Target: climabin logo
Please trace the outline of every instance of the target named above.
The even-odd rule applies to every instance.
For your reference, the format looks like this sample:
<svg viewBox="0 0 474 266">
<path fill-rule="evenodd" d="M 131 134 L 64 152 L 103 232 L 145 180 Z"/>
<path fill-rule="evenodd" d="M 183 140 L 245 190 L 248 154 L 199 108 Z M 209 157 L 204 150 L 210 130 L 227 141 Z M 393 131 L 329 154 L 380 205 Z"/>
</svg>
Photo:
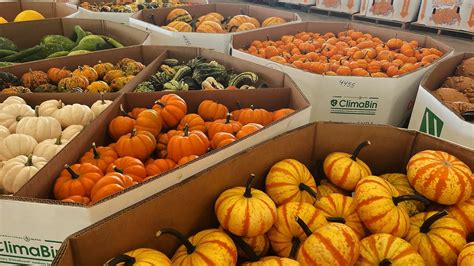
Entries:
<svg viewBox="0 0 474 266">
<path fill-rule="evenodd" d="M 347 114 L 368 115 L 375 115 L 377 110 L 378 104 L 378 97 L 361 97 L 333 96 L 333 99 L 330 100 L 330 112 L 334 114 Z"/>
<path fill-rule="evenodd" d="M 31 241 L 32 239 L 26 235 L 25 237 L 17 238 L 26 241 L 20 244 L 14 240 L 0 240 L 0 265 L 3 263 L 19 263 L 23 264 L 25 263 L 30 264 L 34 262 L 34 264 L 42 264 L 46 263 L 49 264 L 54 258 L 57 255 L 58 249 L 57 249 L 61 242 L 59 241 L 45 240 L 43 244 L 42 241 Z"/>
<path fill-rule="evenodd" d="M 338 101 L 339 100 L 334 99 L 332 101 L 331 99 L 331 103 L 330 101 L 332 107 L 335 107 L 337 105 Z"/>
</svg>

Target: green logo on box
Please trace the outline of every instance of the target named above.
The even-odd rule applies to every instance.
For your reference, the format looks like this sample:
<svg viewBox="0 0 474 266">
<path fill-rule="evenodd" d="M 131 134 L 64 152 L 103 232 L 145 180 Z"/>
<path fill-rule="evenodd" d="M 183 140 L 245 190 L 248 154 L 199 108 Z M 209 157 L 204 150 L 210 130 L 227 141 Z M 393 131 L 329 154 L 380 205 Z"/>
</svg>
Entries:
<svg viewBox="0 0 474 266">
<path fill-rule="evenodd" d="M 422 122 L 420 127 L 420 131 L 438 137 L 440 137 L 444 123 L 440 118 L 433 113 L 430 109 L 426 108 L 423 117 Z"/>
<path fill-rule="evenodd" d="M 335 107 L 337 105 L 338 101 L 335 99 L 333 99 L 333 101 L 332 99 L 330 103 L 332 107 Z"/>
</svg>

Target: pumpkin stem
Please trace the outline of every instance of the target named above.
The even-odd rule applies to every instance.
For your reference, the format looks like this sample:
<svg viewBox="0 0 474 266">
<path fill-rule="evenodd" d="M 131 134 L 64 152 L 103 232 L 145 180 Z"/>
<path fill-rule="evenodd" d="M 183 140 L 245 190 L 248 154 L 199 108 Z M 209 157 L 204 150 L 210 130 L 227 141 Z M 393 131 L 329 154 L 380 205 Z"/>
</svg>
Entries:
<svg viewBox="0 0 474 266">
<path fill-rule="evenodd" d="M 318 196 L 317 192 L 310 187 L 304 183 L 300 183 L 299 186 L 298 185 L 300 191 L 305 191 L 310 194 L 313 198 L 317 199 L 318 197 Z"/>
<path fill-rule="evenodd" d="M 161 228 L 156 234 L 157 238 L 158 237 L 164 234 L 170 234 L 178 238 L 179 242 L 185 246 L 187 250 L 187 254 L 192 254 L 195 250 L 195 246 L 180 232 L 173 228 Z"/>
<path fill-rule="evenodd" d="M 251 192 L 251 188 L 253 184 L 255 178 L 255 174 L 251 174 L 249 179 L 247 181 L 244 194 L 244 197 L 249 198 L 253 197 L 252 196 Z"/>
<path fill-rule="evenodd" d="M 379 266 L 388 266 L 392 265 L 392 261 L 391 263 L 390 259 L 386 258 L 382 260 L 379 264 Z"/>
<path fill-rule="evenodd" d="M 231 113 L 227 113 L 226 117 L 225 124 L 229 124 L 231 119 Z"/>
<path fill-rule="evenodd" d="M 30 154 L 29 156 L 28 154 L 27 161 L 25 164 L 25 166 L 31 166 L 33 165 L 32 158 L 33 154 Z"/>
<path fill-rule="evenodd" d="M 120 104 L 119 108 L 121 113 L 125 116 L 129 117 L 128 113 L 124 110 L 124 108 L 122 104 Z"/>
<path fill-rule="evenodd" d="M 297 237 L 293 237 L 292 240 L 292 246 L 289 254 L 289 258 L 294 259 L 295 259 L 301 243 L 300 239 Z"/>
<path fill-rule="evenodd" d="M 79 176 L 75 171 L 71 169 L 70 165 L 66 164 L 65 163 L 64 167 L 66 171 L 70 174 L 72 179 L 76 179 L 80 177 Z"/>
<path fill-rule="evenodd" d="M 250 109 L 255 110 L 255 106 L 252 104 L 251 106 L 250 104 Z"/>
<path fill-rule="evenodd" d="M 304 232 L 308 237 L 312 235 L 312 231 L 311 230 L 308 226 L 299 216 L 295 216 L 295 220 Z"/>
<path fill-rule="evenodd" d="M 57 138 L 55 144 L 56 145 L 62 145 L 62 134 L 60 134 Z"/>
<path fill-rule="evenodd" d="M 356 161 L 358 155 L 363 148 L 369 145 L 371 145 L 371 142 L 369 141 L 365 141 L 360 144 L 359 145 L 354 151 L 352 154 L 352 156 L 350 158 L 354 161 Z"/>
<path fill-rule="evenodd" d="M 259 260 L 259 257 L 254 251 L 242 238 L 231 233 L 227 231 L 225 231 L 231 238 L 237 247 L 243 251 L 247 256 L 251 262 L 255 262 Z"/>
<path fill-rule="evenodd" d="M 345 224 L 346 222 L 344 218 L 342 217 L 326 217 L 326 220 L 329 222 L 340 223 Z"/>
<path fill-rule="evenodd" d="M 123 174 L 124 174 L 124 170 L 121 169 L 116 166 L 113 166 L 113 170 L 118 173 Z"/>
<path fill-rule="evenodd" d="M 106 266 L 115 266 L 119 264 L 120 263 L 124 263 L 124 266 L 133 266 L 136 261 L 137 260 L 133 257 L 129 256 L 125 254 L 122 254 L 110 260 L 105 263 Z"/>
<path fill-rule="evenodd" d="M 39 105 L 35 106 L 35 117 L 39 117 L 39 106 L 37 106 Z"/>
<path fill-rule="evenodd" d="M 183 128 L 184 133 L 184 137 L 188 137 L 189 135 L 189 126 L 186 122 L 184 129 Z"/>
<path fill-rule="evenodd" d="M 420 195 L 414 194 L 412 195 L 404 195 L 396 197 L 393 197 L 393 201 L 395 205 L 397 205 L 401 202 L 411 200 L 415 200 L 419 201 L 425 205 L 431 204 L 430 203 L 430 201 L 422 196 Z"/>
<path fill-rule="evenodd" d="M 101 104 L 103 105 L 107 104 L 106 103 L 104 99 L 104 93 L 102 92 L 100 92 L 100 96 Z"/>
<path fill-rule="evenodd" d="M 154 102 L 156 103 L 155 104 L 159 105 L 162 109 L 163 108 L 165 107 L 165 104 L 162 103 L 158 100 Z"/>
<path fill-rule="evenodd" d="M 136 128 L 133 128 L 130 134 L 130 138 L 133 138 L 136 134 L 137 132 Z"/>
<path fill-rule="evenodd" d="M 423 223 L 420 228 L 420 232 L 423 233 L 428 233 L 432 224 L 441 218 L 449 214 L 447 210 L 443 210 L 431 216 L 423 222 Z"/>
<path fill-rule="evenodd" d="M 100 159 L 100 154 L 97 150 L 96 144 L 94 141 L 92 144 L 92 150 L 94 157 L 94 159 Z"/>
</svg>

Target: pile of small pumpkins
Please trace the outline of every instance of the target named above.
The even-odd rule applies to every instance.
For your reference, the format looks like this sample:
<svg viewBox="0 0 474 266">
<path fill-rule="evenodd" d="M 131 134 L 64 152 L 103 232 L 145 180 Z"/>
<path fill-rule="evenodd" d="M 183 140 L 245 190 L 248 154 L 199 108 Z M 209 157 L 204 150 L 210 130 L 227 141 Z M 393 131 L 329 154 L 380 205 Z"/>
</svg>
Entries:
<svg viewBox="0 0 474 266">
<path fill-rule="evenodd" d="M 292 113 L 293 109 L 286 108 L 272 112 L 264 109 L 251 107 L 238 109 L 231 112 L 227 106 L 211 100 L 204 100 L 199 105 L 197 113 L 188 113 L 188 106 L 184 99 L 175 94 L 167 94 L 158 99 L 151 109 L 143 108 L 134 108 L 128 113 L 122 109 L 123 115 L 113 118 L 108 127 L 108 133 L 115 142 L 107 146 L 97 146 L 93 143 L 92 148 L 81 157 L 78 163 L 71 166 L 67 165 L 55 182 L 54 195 L 55 199 L 86 204 L 93 204 L 115 193 L 154 177 L 194 160 L 211 150 L 219 149 L 251 134 L 261 129 L 272 122 Z"/>
<path fill-rule="evenodd" d="M 59 100 L 54 99 L 45 101 L 33 109 L 26 103 L 24 99 L 17 96 L 10 96 L 0 104 L 0 189 L 7 193 L 15 193 L 29 180 L 50 160 L 70 142 L 88 124 L 111 104 L 111 101 L 102 99 L 95 102 L 91 107 L 78 103 L 66 105 Z"/>
<path fill-rule="evenodd" d="M 398 38 L 392 38 L 385 41 L 371 34 L 353 30 L 349 30 L 337 33 L 329 32 L 324 34 L 312 32 L 301 32 L 294 35 L 284 35 L 278 40 L 254 40 L 247 49 L 240 50 L 259 57 L 267 59 L 312 73 L 335 76 L 391 77 L 399 76 L 429 65 L 443 56 L 443 52 L 435 48 L 422 48 L 416 40 L 408 42 Z"/>
<path fill-rule="evenodd" d="M 80 66 L 72 71 L 65 68 L 52 67 L 46 72 L 38 70 L 30 70 L 19 78 L 12 73 L 0 72 L 0 89 L 2 93 L 59 92 L 69 92 L 73 93 L 92 92 L 114 92 L 120 90 L 141 71 L 146 67 L 141 63 L 129 58 L 124 58 L 115 64 L 108 62 L 99 62 L 93 66 L 86 65 Z"/>
<path fill-rule="evenodd" d="M 167 30 L 175 32 L 188 32 L 211 33 L 221 33 L 238 32 L 257 29 L 258 28 L 279 25 L 287 22 L 286 20 L 280 17 L 273 16 L 267 18 L 261 22 L 257 19 L 244 14 L 241 14 L 226 18 L 221 14 L 217 12 L 211 12 L 205 15 L 195 18 L 186 10 L 182 8 L 176 8 L 169 12 L 166 18 L 166 25 L 161 27 Z"/>
<path fill-rule="evenodd" d="M 227 265 L 236 265 L 239 256 L 241 265 L 454 265 L 465 266 L 474 265 L 474 242 L 466 244 L 466 238 L 474 233 L 474 201 L 472 189 L 474 182 L 471 169 L 457 158 L 443 151 L 431 150 L 420 151 L 411 157 L 406 167 L 406 175 L 401 173 L 390 173 L 378 176 L 373 175 L 368 165 L 358 158 L 358 152 L 371 142 L 364 142 L 351 154 L 343 152 L 333 152 L 327 155 L 321 167 L 327 178 L 316 180 L 305 165 L 294 159 L 284 159 L 271 167 L 265 181 L 266 192 L 252 188 L 253 174 L 244 187 L 234 187 L 221 193 L 215 203 L 215 212 L 220 228 L 203 230 L 188 238 L 171 228 L 160 229 L 157 235 L 174 234 L 182 244 L 177 250 L 171 260 L 162 253 L 152 249 L 137 249 L 113 259 L 105 265 L 116 265 L 117 261 L 127 262 L 131 260 L 153 262 L 157 265 Z M 269 256 L 270 245 L 272 250 Z"/>
</svg>

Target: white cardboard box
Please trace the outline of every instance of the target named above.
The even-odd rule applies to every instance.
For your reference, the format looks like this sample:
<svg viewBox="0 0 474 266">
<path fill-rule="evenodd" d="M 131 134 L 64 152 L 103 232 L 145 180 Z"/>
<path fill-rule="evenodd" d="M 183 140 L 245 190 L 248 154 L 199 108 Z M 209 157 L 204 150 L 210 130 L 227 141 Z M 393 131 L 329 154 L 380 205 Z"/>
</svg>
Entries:
<svg viewBox="0 0 474 266">
<path fill-rule="evenodd" d="M 189 32 L 172 32 L 160 27 L 165 25 L 165 19 L 167 15 L 173 8 L 165 8 L 167 9 L 143 10 L 136 13 L 130 18 L 130 25 L 137 28 L 150 32 L 150 44 L 155 44 L 170 46 L 175 46 L 196 47 L 210 49 L 222 53 L 229 54 L 230 42 L 234 33 L 218 34 Z M 256 18 L 261 22 L 265 19 L 271 16 L 278 16 L 283 18 L 290 22 L 297 22 L 301 21 L 299 15 L 295 13 L 257 6 L 242 4 L 210 4 L 208 5 L 200 5 L 184 7 L 194 17 L 198 17 L 211 12 L 219 12 L 225 17 L 233 16 L 243 13 Z"/>
<path fill-rule="evenodd" d="M 407 121 L 411 112 L 419 84 L 425 72 L 432 66 L 423 68 L 411 73 L 394 78 L 375 78 L 344 76 L 327 76 L 315 74 L 284 65 L 278 64 L 270 60 L 261 58 L 238 50 L 240 48 L 245 48 L 254 40 L 261 40 L 263 36 L 267 36 L 271 39 L 279 39 L 283 35 L 306 31 L 325 33 L 330 31 L 337 32 L 352 29 L 368 32 L 383 39 L 387 39 L 395 37 L 412 40 L 417 40 L 422 46 L 438 48 L 445 53 L 444 59 L 452 54 L 451 48 L 429 37 L 406 32 L 351 23 L 339 23 L 307 22 L 270 29 L 263 29 L 251 32 L 234 35 L 232 45 L 232 56 L 240 58 L 283 71 L 292 77 L 312 103 L 311 121 L 330 121 L 377 124 L 387 124 L 395 126 L 403 126 Z"/>
<path fill-rule="evenodd" d="M 378 18 L 382 19 L 398 21 L 403 22 L 408 22 L 415 21 L 417 18 L 421 0 L 362 0 L 361 9 L 361 14 L 373 18 Z"/>
<path fill-rule="evenodd" d="M 474 54 L 459 54 L 444 61 L 433 69 L 433 71 L 425 77 L 420 86 L 416 99 L 409 125 L 409 128 L 421 131 L 437 137 L 445 139 L 465 146 L 474 149 L 474 124 L 466 121 L 451 110 L 434 96 L 431 92 L 439 87 L 443 83 L 444 79 L 453 74 L 457 65 L 463 60 L 474 56 Z"/>
<path fill-rule="evenodd" d="M 316 0 L 316 8 L 319 9 L 333 11 L 352 14 L 357 13 L 359 12 L 360 8 L 361 0 Z"/>
<path fill-rule="evenodd" d="M 424 25 L 429 26 L 474 32 L 474 2 L 470 0 L 444 1 L 436 0 L 422 0 L 421 8 L 419 14 L 417 22 Z"/>
</svg>

